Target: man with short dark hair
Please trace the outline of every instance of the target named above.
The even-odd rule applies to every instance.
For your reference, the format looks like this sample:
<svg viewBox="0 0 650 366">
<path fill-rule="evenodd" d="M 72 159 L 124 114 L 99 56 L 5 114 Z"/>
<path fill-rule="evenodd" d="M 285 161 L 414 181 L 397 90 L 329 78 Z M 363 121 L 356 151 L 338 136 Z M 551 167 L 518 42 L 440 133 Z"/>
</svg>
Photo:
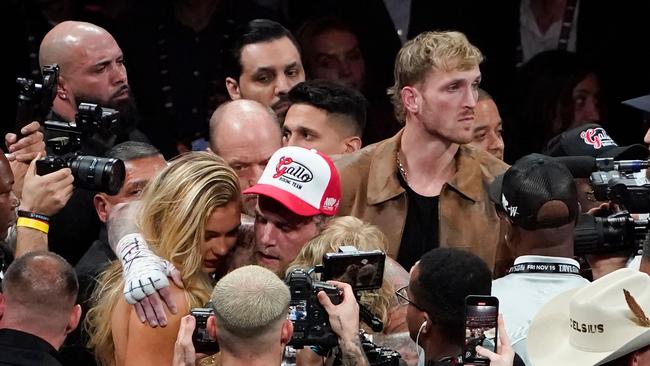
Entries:
<svg viewBox="0 0 650 366">
<path fill-rule="evenodd" d="M 78 288 L 77 280 L 73 269 L 62 257 L 50 252 L 31 252 L 15 260 L 9 267 L 2 283 L 2 294 L 4 313 L 0 319 L 0 365 L 62 365 L 57 359 L 57 352 L 68 334 L 78 326 L 81 312 L 80 306 L 75 304 Z"/>
<path fill-rule="evenodd" d="M 465 298 L 469 295 L 490 295 L 492 277 L 490 268 L 478 257 L 468 252 L 450 248 L 438 248 L 425 253 L 419 261 L 411 268 L 409 285 L 397 291 L 398 301 L 407 307 L 407 323 L 411 337 L 422 349 L 418 351 L 421 365 L 456 365 L 460 360 L 465 338 L 464 314 Z M 512 365 L 513 353 L 506 338 L 502 343 L 503 347 L 495 355 L 484 349 L 478 352 L 491 358 L 493 365 Z M 501 321 L 498 328 L 504 328 Z M 503 355 L 504 360 L 496 360 Z"/>
<path fill-rule="evenodd" d="M 367 106 L 366 100 L 360 92 L 335 82 L 322 80 L 310 80 L 296 85 L 289 91 L 289 100 L 291 104 L 285 118 L 283 126 L 283 145 L 288 146 L 301 146 L 307 148 L 312 148 L 329 155 L 350 153 L 362 148 L 362 134 L 366 124 Z"/>
<path fill-rule="evenodd" d="M 508 235 L 508 244 L 516 259 L 506 276 L 495 280 L 492 286 L 492 294 L 500 299 L 500 309 L 508 326 L 508 333 L 515 350 L 524 360 L 528 361 L 526 340 L 529 324 L 539 309 L 555 295 L 570 289 L 585 286 L 589 282 L 580 275 L 580 264 L 573 259 L 574 249 L 574 231 L 580 213 L 580 209 L 573 177 L 565 166 L 544 155 L 531 154 L 521 158 L 503 174 L 497 177 L 490 187 L 490 198 L 512 225 Z"/>
<path fill-rule="evenodd" d="M 504 143 L 502 135 L 503 123 L 498 109 L 492 97 L 484 90 L 479 88 L 478 93 L 478 99 L 475 108 L 475 116 L 474 137 L 470 144 L 490 153 L 498 159 L 503 160 L 504 154 Z"/>
<path fill-rule="evenodd" d="M 305 74 L 300 56 L 299 45 L 291 33 L 279 23 L 266 19 L 256 19 L 238 28 L 230 38 L 232 42 L 225 48 L 224 67 L 226 87 L 231 99 L 249 99 L 257 101 L 272 108 L 279 118 L 283 119 L 289 106 L 287 95 L 290 89 L 296 84 L 305 80 Z"/>
</svg>

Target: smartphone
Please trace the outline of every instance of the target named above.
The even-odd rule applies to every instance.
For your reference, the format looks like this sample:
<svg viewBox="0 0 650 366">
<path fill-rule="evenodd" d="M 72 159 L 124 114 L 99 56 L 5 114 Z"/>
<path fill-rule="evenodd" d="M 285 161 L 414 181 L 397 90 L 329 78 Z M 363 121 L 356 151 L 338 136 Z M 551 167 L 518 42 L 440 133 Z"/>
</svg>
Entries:
<svg viewBox="0 0 650 366">
<path fill-rule="evenodd" d="M 192 308 L 189 313 L 196 318 L 196 323 L 195 329 L 192 338 L 193 343 L 196 352 L 203 353 L 215 353 L 219 351 L 219 346 L 216 340 L 210 336 L 207 330 L 207 321 L 209 317 L 213 312 L 211 308 Z"/>
<path fill-rule="evenodd" d="M 355 291 L 370 290 L 381 288 L 384 274 L 385 257 L 385 253 L 379 250 L 373 251 L 361 251 L 334 253 L 328 253 L 323 256 L 323 271 L 321 277 L 321 281 L 334 280 L 347 283 L 351 285 Z"/>
<path fill-rule="evenodd" d="M 490 360 L 477 354 L 475 346 L 479 345 L 496 353 L 496 349 L 498 330 L 498 325 L 497 321 L 498 315 L 498 307 L 499 303 L 498 298 L 491 296 L 470 295 L 465 298 L 465 315 L 464 313 L 465 338 L 462 357 L 464 364 L 486 365 L 490 365 Z"/>
</svg>

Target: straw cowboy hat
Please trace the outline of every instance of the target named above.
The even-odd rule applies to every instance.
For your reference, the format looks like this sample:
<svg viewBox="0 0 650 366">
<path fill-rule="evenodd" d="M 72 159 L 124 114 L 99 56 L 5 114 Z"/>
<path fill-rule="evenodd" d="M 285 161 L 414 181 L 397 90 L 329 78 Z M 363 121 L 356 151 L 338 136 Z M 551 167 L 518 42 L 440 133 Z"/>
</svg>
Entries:
<svg viewBox="0 0 650 366">
<path fill-rule="evenodd" d="M 611 273 L 582 288 L 569 290 L 555 297 L 540 310 L 531 324 L 528 334 L 528 354 L 534 366 L 555 366 L 559 365 L 586 366 L 599 365 L 618 358 L 650 344 L 650 320 L 645 316 L 650 314 L 650 276 L 644 273 L 625 268 Z"/>
</svg>

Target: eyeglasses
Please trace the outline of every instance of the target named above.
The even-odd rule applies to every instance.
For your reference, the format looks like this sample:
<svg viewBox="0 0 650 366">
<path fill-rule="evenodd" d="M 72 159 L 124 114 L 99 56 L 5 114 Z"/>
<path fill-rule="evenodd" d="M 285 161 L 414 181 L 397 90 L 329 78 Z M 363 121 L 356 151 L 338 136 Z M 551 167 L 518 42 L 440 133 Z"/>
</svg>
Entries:
<svg viewBox="0 0 650 366">
<path fill-rule="evenodd" d="M 398 303 L 401 305 L 409 305 L 409 304 L 417 308 L 418 310 L 425 311 L 424 309 L 408 298 L 408 294 L 407 290 L 408 286 L 405 286 L 395 291 L 396 297 L 397 295 Z"/>
</svg>

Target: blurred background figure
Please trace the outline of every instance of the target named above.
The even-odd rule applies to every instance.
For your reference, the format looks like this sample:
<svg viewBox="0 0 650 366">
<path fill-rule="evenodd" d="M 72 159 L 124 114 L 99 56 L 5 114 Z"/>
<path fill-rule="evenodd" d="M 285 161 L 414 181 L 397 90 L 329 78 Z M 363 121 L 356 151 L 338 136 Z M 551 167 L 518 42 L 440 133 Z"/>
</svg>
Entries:
<svg viewBox="0 0 650 366">
<path fill-rule="evenodd" d="M 368 122 L 364 131 L 364 144 L 370 144 L 388 138 L 395 134 L 400 128 L 393 114 L 393 110 L 386 93 L 386 89 L 376 77 L 368 62 L 371 58 L 366 57 L 366 53 L 360 42 L 359 31 L 350 23 L 340 18 L 334 17 L 319 17 L 306 21 L 297 32 L 297 37 L 302 49 L 302 57 L 308 79 L 322 79 L 337 82 L 362 92 L 369 103 L 369 111 Z"/>
<path fill-rule="evenodd" d="M 543 146 L 553 137 L 568 129 L 589 123 L 602 123 L 606 120 L 605 113 L 600 102 L 602 91 L 597 71 L 573 53 L 565 51 L 548 51 L 537 54 L 519 70 L 515 89 L 514 104 L 515 111 L 512 121 L 508 120 L 505 127 L 506 133 L 506 142 L 509 147 L 506 156 L 506 161 L 513 161 L 522 156 L 534 152 L 540 152 Z"/>
</svg>

